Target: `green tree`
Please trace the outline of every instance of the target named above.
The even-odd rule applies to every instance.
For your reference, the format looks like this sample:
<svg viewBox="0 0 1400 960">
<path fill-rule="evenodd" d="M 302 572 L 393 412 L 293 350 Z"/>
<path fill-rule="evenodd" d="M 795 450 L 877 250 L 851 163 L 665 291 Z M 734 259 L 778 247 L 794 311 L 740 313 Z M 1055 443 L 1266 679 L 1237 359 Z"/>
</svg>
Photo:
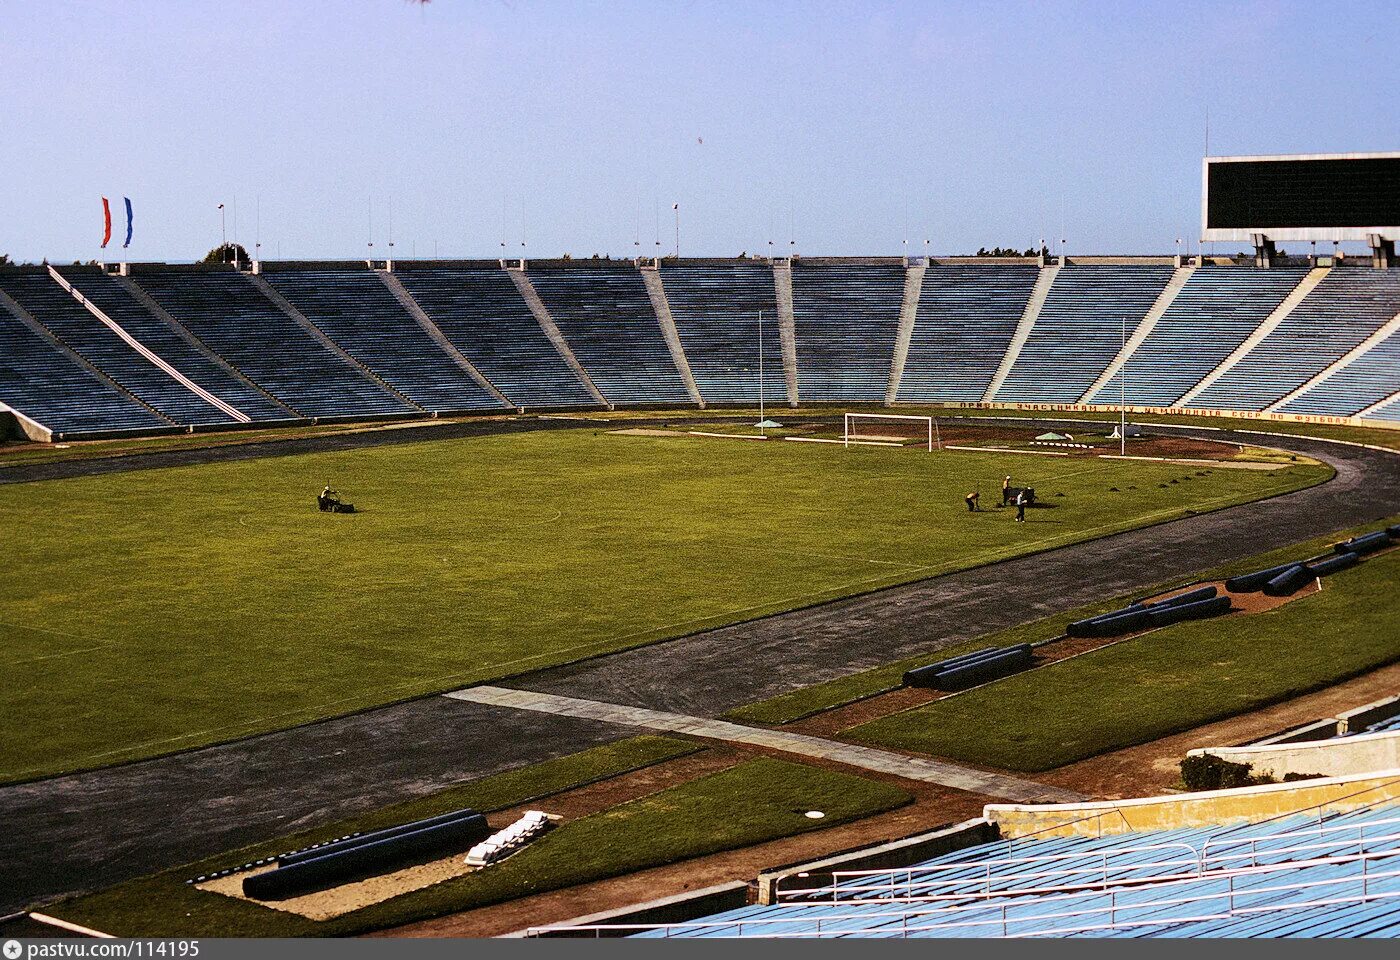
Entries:
<svg viewBox="0 0 1400 960">
<path fill-rule="evenodd" d="M 233 264 L 240 268 L 250 265 L 251 259 L 246 250 L 241 244 L 233 243 L 224 243 L 210 250 L 200 262 L 205 263 L 222 263 Z"/>
</svg>

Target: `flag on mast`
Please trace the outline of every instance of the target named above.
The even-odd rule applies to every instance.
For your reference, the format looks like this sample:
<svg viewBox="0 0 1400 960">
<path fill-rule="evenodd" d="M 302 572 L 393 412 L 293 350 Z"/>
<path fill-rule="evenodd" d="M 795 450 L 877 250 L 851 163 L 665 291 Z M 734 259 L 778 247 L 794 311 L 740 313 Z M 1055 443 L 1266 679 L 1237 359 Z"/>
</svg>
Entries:
<svg viewBox="0 0 1400 960">
<path fill-rule="evenodd" d="M 126 235 L 123 248 L 129 247 L 132 238 L 133 226 L 133 219 L 132 204 L 129 198 L 124 197 L 127 224 L 126 229 Z"/>
<path fill-rule="evenodd" d="M 111 213 L 108 198 L 103 196 L 102 201 L 104 220 L 104 234 L 101 247 L 105 249 L 109 242 L 111 237 Z"/>
</svg>

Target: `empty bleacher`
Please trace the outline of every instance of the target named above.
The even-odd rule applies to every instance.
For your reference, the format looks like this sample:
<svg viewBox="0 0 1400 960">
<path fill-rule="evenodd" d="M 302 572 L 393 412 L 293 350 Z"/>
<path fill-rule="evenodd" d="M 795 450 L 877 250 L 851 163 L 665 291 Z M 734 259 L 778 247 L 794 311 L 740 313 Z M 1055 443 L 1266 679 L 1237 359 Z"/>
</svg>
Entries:
<svg viewBox="0 0 1400 960">
<path fill-rule="evenodd" d="M 982 399 L 997 370 L 1025 309 L 1040 270 L 1034 265 L 1000 264 L 996 265 L 935 265 L 928 267 L 923 280 L 914 327 L 897 397 L 900 402 L 958 401 L 975 402 Z"/>
<path fill-rule="evenodd" d="M 1049 837 L 998 841 L 950 853 L 907 868 L 834 874 L 834 882 L 773 904 L 744 907 L 694 921 L 652 926 L 633 935 L 643 937 L 903 938 L 1044 937 L 1170 937 L 1395 936 L 1400 933 L 1400 807 L 1391 801 L 1344 813 L 1313 811 L 1233 826 L 1209 826 L 1097 836 Z"/>
<path fill-rule="evenodd" d="M 1297 414 L 1340 416 L 1351 416 L 1384 400 L 1400 389 L 1400 333 L 1396 331 L 1347 364 L 1280 407 L 1279 412 Z"/>
<path fill-rule="evenodd" d="M 225 424 L 235 422 L 233 417 L 200 397 L 140 353 L 92 314 L 46 272 L 0 273 L 0 287 L 55 337 L 126 391 L 173 423 L 184 425 Z"/>
<path fill-rule="evenodd" d="M 1120 351 L 1124 335 L 1130 337 L 1172 277 L 1171 266 L 1106 264 L 1083 265 L 1072 263 L 1059 271 L 1032 331 L 995 398 L 1000 401 L 1036 403 L 1076 403 Z"/>
<path fill-rule="evenodd" d="M 167 428 L 172 425 L 66 353 L 53 335 L 33 329 L 0 299 L 0 370 L 0 401 L 58 435 Z"/>
<path fill-rule="evenodd" d="M 1306 269 L 1277 269 L 1265 271 L 1250 268 L 1214 265 L 1201 267 L 1194 272 L 1147 337 L 1130 356 L 1126 371 L 1114 375 L 1089 401 L 1093 403 L 1117 404 L 1124 395 L 1130 405 L 1171 406 L 1225 359 L 1272 313 L 1306 275 Z"/>
<path fill-rule="evenodd" d="M 769 401 L 782 402 L 787 398 L 773 272 L 767 263 L 738 261 L 710 262 L 683 262 L 662 267 L 660 274 L 677 331 L 699 391 L 707 403 L 756 403 L 759 399 L 759 315 L 763 323 L 763 394 Z"/>
<path fill-rule="evenodd" d="M 797 260 L 792 268 L 792 288 L 799 394 L 801 402 L 884 402 L 899 323 L 906 273 L 903 263 L 814 262 Z"/>
<path fill-rule="evenodd" d="M 309 417 L 365 417 L 418 412 L 388 392 L 361 371 L 326 349 L 320 342 L 258 291 L 247 278 L 231 270 L 153 268 L 136 272 L 132 278 L 154 300 L 205 345 L 284 404 Z"/>
<path fill-rule="evenodd" d="M 331 269 L 304 269 L 266 272 L 263 278 L 327 337 L 404 397 L 428 411 L 441 412 L 497 409 L 505 406 L 442 350 L 399 302 L 375 273 L 363 266 L 339 265 Z"/>
<path fill-rule="evenodd" d="M 572 351 L 605 398 L 613 404 L 658 403 L 689 404 L 691 399 L 666 343 L 640 272 L 631 263 L 529 266 L 528 277 Z"/>
<path fill-rule="evenodd" d="M 135 338 L 192 381 L 256 421 L 268 421 L 295 418 L 294 412 L 278 404 L 263 392 L 220 364 L 197 345 L 187 333 L 154 315 L 135 299 L 119 279 L 108 275 L 95 268 L 65 267 L 58 270 L 82 295 Z"/>
<path fill-rule="evenodd" d="M 527 407 L 559 407 L 592 405 L 595 401 L 543 331 L 507 273 L 493 264 L 479 266 L 423 267 L 404 265 L 393 274 L 456 348 L 515 405 Z"/>
<path fill-rule="evenodd" d="M 1365 413 L 1362 419 L 1370 419 L 1400 422 L 1400 396 L 1393 400 Z"/>
<path fill-rule="evenodd" d="M 1368 267 L 1343 266 L 1333 269 L 1301 303 L 1243 358 L 1193 399 L 1192 406 L 1254 411 L 1268 407 L 1299 387 L 1357 346 L 1400 312 L 1400 270 L 1375 270 Z M 1383 393 L 1371 401 L 1383 400 Z"/>
</svg>

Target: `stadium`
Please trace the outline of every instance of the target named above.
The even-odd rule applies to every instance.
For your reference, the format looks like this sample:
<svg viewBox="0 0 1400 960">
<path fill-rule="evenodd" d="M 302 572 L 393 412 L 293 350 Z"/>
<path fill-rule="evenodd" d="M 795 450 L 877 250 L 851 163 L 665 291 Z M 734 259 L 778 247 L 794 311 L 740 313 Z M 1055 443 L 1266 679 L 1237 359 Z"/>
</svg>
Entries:
<svg viewBox="0 0 1400 960">
<path fill-rule="evenodd" d="M 1392 938 L 1400 934 L 1400 269 L 1400 152 L 1210 154 L 1199 158 L 1199 244 L 1165 254 L 1077 254 L 1043 240 L 1022 250 L 909 254 L 681 256 L 679 203 L 673 251 L 590 256 L 394 257 L 273 258 L 223 236 L 203 262 L 129 258 L 104 197 L 99 258 L 0 260 L 0 522 L 7 561 L 0 624 L 9 654 L 0 700 L 0 934 L 5 938 L 507 937 L 521 939 Z"/>
</svg>

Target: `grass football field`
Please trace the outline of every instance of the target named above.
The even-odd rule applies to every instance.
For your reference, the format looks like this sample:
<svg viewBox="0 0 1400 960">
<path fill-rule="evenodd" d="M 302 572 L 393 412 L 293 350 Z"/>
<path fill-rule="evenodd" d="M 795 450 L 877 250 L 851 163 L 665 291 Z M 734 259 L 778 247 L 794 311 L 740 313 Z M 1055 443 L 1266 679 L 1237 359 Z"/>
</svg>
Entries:
<svg viewBox="0 0 1400 960">
<path fill-rule="evenodd" d="M 697 438 L 616 436 L 583 428 L 300 455 L 0 486 L 0 518 L 9 575 L 0 591 L 0 628 L 7 681 L 0 689 L 0 782 L 16 781 L 217 742 L 517 673 L 1073 542 L 1306 486 L 1331 476 L 1328 467 L 1301 463 L 1270 471 L 1195 468 L 1161 463 L 969 453 Z M 1023 525 L 1004 510 L 967 514 L 961 496 L 975 488 L 990 505 L 1005 472 L 1034 487 L 1050 508 L 1030 511 Z M 319 514 L 313 496 L 328 481 L 364 511 L 350 517 Z"/>
</svg>

